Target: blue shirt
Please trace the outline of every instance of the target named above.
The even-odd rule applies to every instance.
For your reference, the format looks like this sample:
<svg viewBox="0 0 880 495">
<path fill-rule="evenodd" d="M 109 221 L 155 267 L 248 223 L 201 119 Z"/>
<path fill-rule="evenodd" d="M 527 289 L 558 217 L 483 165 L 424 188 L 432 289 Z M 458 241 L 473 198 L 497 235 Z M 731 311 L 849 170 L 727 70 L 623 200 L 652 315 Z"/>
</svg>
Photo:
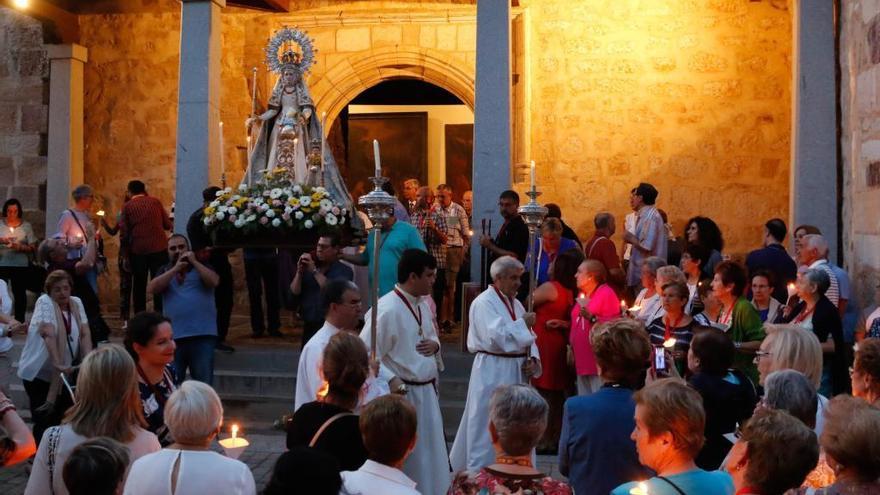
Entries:
<svg viewBox="0 0 880 495">
<path fill-rule="evenodd" d="M 652 495 L 678 495 L 682 492 L 686 494 L 713 495 L 732 495 L 736 492 L 733 481 L 729 474 L 719 471 L 706 471 L 699 469 L 665 477 L 671 482 L 675 484 L 681 491 L 676 490 L 669 482 L 656 478 L 651 478 L 645 482 L 648 492 Z M 610 495 L 628 495 L 638 484 L 637 480 L 621 485 L 612 491 Z"/>
<path fill-rule="evenodd" d="M 614 487 L 630 480 L 647 478 L 654 474 L 639 463 L 635 445 L 630 436 L 635 426 L 634 418 L 635 406 L 631 389 L 621 387 L 617 388 L 606 386 L 591 395 L 572 397 L 565 402 L 559 449 L 559 472 L 569 478 L 569 483 L 576 493 L 608 494 Z"/>
<path fill-rule="evenodd" d="M 213 288 L 208 287 L 203 283 L 197 270 L 192 267 L 186 274 L 182 284 L 176 275 L 170 281 L 166 290 L 161 295 L 163 302 L 163 311 L 165 316 L 172 320 L 173 334 L 174 339 L 198 336 L 217 336 L 216 317 L 216 311 Z M 169 264 L 161 270 L 160 274 L 170 269 L 173 266 Z"/>
<path fill-rule="evenodd" d="M 408 249 L 420 249 L 427 252 L 426 246 L 419 235 L 418 230 L 410 224 L 397 219 L 390 230 L 382 233 L 380 238 L 378 296 L 380 298 L 392 290 L 397 282 L 397 266 L 403 252 Z M 369 235 L 364 256 L 369 268 L 370 283 L 372 284 L 373 242 L 375 231 L 371 229 Z"/>
<path fill-rule="evenodd" d="M 302 284 L 300 296 L 300 309 L 303 320 L 309 322 L 323 322 L 325 318 L 324 308 L 322 308 L 321 293 L 321 288 L 313 274 L 309 272 L 305 272 L 302 277 Z M 324 274 L 327 280 L 341 279 L 353 281 L 353 271 L 350 267 L 339 261 L 335 261 Z"/>
<path fill-rule="evenodd" d="M 844 342 L 851 343 L 855 342 L 854 332 L 859 318 L 860 308 L 855 296 L 851 291 L 850 284 L 850 280 L 848 274 L 845 270 L 838 266 L 829 262 L 829 266 L 834 274 L 838 282 L 839 298 L 848 301 L 842 319 L 842 325 L 844 338 Z"/>
</svg>

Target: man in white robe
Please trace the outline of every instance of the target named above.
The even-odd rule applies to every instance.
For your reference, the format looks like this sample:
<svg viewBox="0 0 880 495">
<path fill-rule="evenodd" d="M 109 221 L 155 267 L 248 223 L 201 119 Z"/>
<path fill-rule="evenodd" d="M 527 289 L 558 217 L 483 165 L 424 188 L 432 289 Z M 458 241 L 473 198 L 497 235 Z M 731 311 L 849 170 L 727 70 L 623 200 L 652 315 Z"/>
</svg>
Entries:
<svg viewBox="0 0 880 495">
<path fill-rule="evenodd" d="M 380 374 L 387 378 L 392 393 L 402 394 L 416 409 L 418 421 L 416 446 L 404 464 L 403 472 L 417 483 L 417 489 L 424 495 L 446 495 L 451 479 L 438 395 L 439 358 L 440 344 L 434 327 L 431 309 L 425 298 L 431 294 L 436 274 L 436 261 L 431 255 L 420 249 L 409 249 L 403 252 L 397 268 L 398 282 L 394 289 L 379 299 L 376 345 L 376 359 L 383 365 Z M 360 334 L 369 349 L 371 344 L 371 309 L 365 317 L 367 323 Z"/>
<path fill-rule="evenodd" d="M 469 311 L 468 350 L 476 355 L 473 362 L 465 408 L 450 454 L 450 462 L 454 472 L 466 470 L 474 472 L 495 462 L 495 453 L 489 433 L 489 399 L 497 386 L 528 383 L 528 378 L 542 374 L 535 334 L 530 330 L 535 321 L 535 313 L 527 313 L 521 303 L 515 299 L 524 269 L 522 263 L 510 256 L 503 256 L 493 262 L 490 269 L 493 284 L 473 300 Z"/>
</svg>

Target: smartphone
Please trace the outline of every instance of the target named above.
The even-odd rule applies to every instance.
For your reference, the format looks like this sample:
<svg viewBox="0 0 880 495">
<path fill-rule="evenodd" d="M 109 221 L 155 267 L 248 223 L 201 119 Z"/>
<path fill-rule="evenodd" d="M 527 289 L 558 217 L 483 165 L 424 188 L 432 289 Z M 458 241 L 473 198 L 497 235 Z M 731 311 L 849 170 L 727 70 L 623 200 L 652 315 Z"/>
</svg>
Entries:
<svg viewBox="0 0 880 495">
<path fill-rule="evenodd" d="M 665 352 L 664 348 L 659 346 L 654 346 L 654 368 L 658 371 L 666 371 L 667 365 L 665 358 Z"/>
</svg>

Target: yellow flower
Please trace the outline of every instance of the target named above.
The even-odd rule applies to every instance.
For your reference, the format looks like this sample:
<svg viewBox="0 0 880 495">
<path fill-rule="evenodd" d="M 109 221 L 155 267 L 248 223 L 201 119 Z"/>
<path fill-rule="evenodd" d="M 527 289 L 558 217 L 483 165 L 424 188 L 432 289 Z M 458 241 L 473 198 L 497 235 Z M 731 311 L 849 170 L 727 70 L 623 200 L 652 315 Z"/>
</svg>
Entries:
<svg viewBox="0 0 880 495">
<path fill-rule="evenodd" d="M 292 197 L 288 200 L 288 203 L 289 205 L 294 207 L 299 206 L 300 203 L 298 198 Z"/>
<path fill-rule="evenodd" d="M 211 207 L 206 207 L 203 212 L 205 216 L 209 216 L 214 214 L 215 212 L 215 208 Z"/>
<path fill-rule="evenodd" d="M 316 192 L 311 195 L 312 199 L 316 201 L 320 201 L 322 199 L 322 195 L 320 192 Z"/>
</svg>

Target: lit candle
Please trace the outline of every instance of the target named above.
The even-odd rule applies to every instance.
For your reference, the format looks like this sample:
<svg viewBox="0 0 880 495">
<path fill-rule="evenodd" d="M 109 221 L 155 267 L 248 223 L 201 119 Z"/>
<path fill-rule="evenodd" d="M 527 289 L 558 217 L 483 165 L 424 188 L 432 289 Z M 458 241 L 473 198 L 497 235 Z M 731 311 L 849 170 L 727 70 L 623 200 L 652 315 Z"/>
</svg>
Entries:
<svg viewBox="0 0 880 495">
<path fill-rule="evenodd" d="M 629 308 L 628 311 L 633 314 L 637 312 L 641 309 L 641 307 L 640 305 L 636 305 L 634 306 Z"/>
<path fill-rule="evenodd" d="M 233 439 L 235 439 L 237 436 L 237 432 L 238 434 L 239 427 L 237 424 L 233 424 L 231 428 L 231 434 Z"/>
<path fill-rule="evenodd" d="M 630 490 L 630 495 L 649 495 L 649 494 L 646 483 L 641 481 L 638 485 Z"/>
<path fill-rule="evenodd" d="M 536 186 L 536 174 L 535 161 L 531 159 L 530 166 L 530 185 L 532 190 L 534 190 Z"/>
<path fill-rule="evenodd" d="M 588 304 L 588 300 L 585 293 L 581 292 L 578 297 L 577 301 L 580 306 L 584 307 Z"/>
<path fill-rule="evenodd" d="M 380 151 L 379 144 L 378 140 L 374 139 L 373 142 L 374 157 L 375 169 L 375 176 L 380 178 L 381 174 L 381 170 Z"/>
<path fill-rule="evenodd" d="M 233 424 L 231 427 L 231 437 L 219 441 L 220 445 L 224 448 L 228 457 L 235 459 L 239 457 L 246 447 L 249 446 L 249 442 L 243 437 L 238 437 L 239 428 L 238 424 Z"/>
<path fill-rule="evenodd" d="M 225 174 L 225 164 L 224 147 L 223 124 L 222 120 L 219 124 L 219 132 L 220 154 L 220 162 L 221 174 Z"/>
<path fill-rule="evenodd" d="M 795 295 L 798 292 L 794 283 L 790 283 L 787 285 L 787 289 L 788 297 L 790 298 Z"/>
<path fill-rule="evenodd" d="M 671 338 L 665 340 L 663 344 L 664 348 L 670 349 L 674 347 L 676 343 L 676 339 L 671 337 Z"/>
<path fill-rule="evenodd" d="M 324 164 L 325 166 L 324 158 L 326 146 L 325 144 L 326 140 L 326 137 L 329 133 L 326 127 L 326 116 L 327 114 L 326 111 L 322 113 L 321 128 L 321 162 L 321 172 L 323 175 Z"/>
<path fill-rule="evenodd" d="M 626 313 L 627 308 L 625 299 L 624 301 L 622 298 L 620 302 L 620 308 L 621 314 L 623 317 Z"/>
<path fill-rule="evenodd" d="M 102 217 L 106 216 L 105 215 L 105 211 L 104 210 L 100 210 L 97 212 L 97 216 Z"/>
<path fill-rule="evenodd" d="M 316 395 L 318 400 L 322 400 L 329 392 L 329 382 L 325 381 L 317 392 Z"/>
</svg>

